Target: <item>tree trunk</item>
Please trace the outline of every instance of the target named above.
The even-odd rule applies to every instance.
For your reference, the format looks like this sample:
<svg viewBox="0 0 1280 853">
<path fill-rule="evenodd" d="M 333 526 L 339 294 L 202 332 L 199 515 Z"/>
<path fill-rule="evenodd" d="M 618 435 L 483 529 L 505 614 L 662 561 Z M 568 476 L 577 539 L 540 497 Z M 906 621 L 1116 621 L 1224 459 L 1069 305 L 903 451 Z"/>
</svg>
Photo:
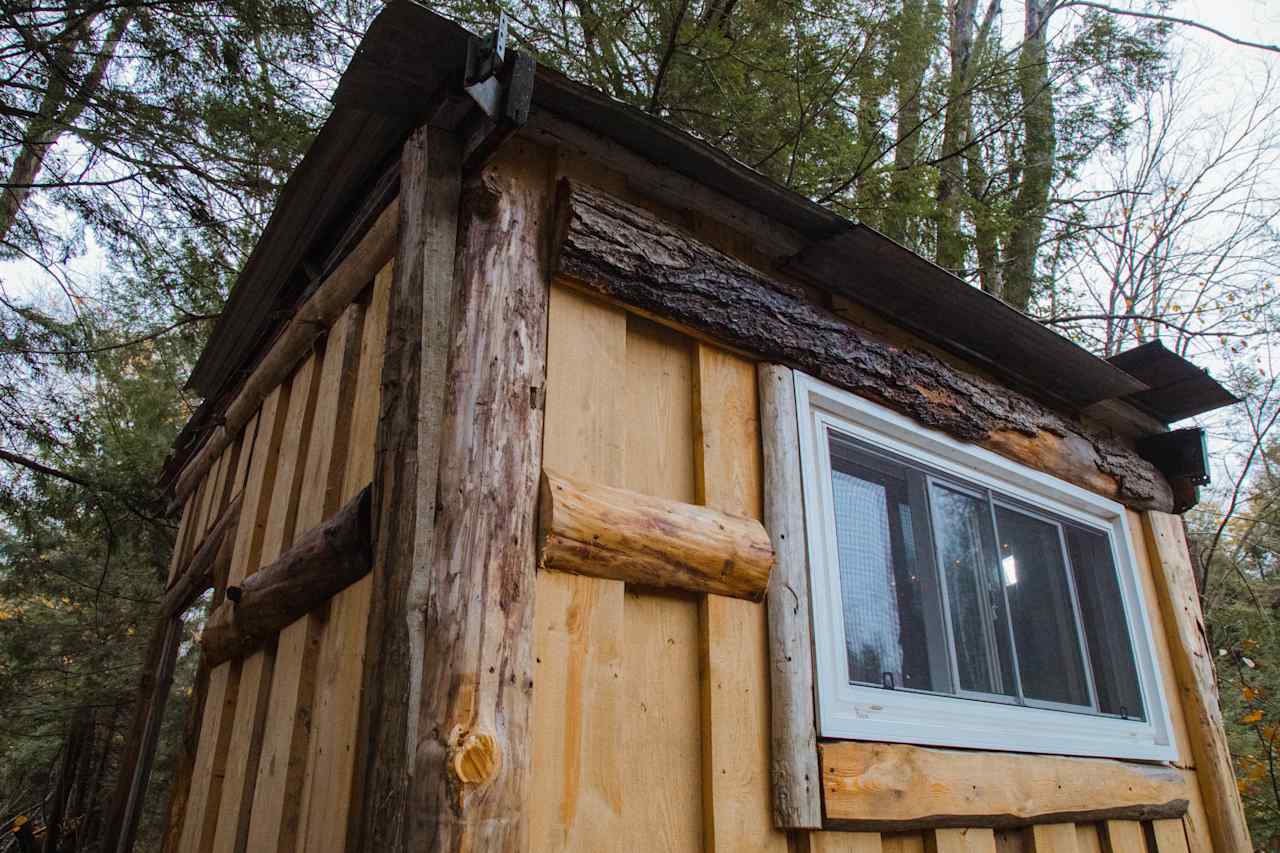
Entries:
<svg viewBox="0 0 1280 853">
<path fill-rule="evenodd" d="M 962 271 L 965 259 L 965 243 L 961 220 L 964 184 L 964 148 L 970 137 L 972 118 L 972 97 L 970 91 L 970 66 L 974 48 L 977 0 L 956 0 L 950 6 L 949 29 L 950 76 L 948 86 L 936 198 L 935 225 L 935 262 L 945 269 L 958 273 Z"/>
<path fill-rule="evenodd" d="M 79 53 L 89 50 L 89 31 L 97 14 L 89 16 L 72 36 L 55 50 L 48 81 L 37 112 L 39 117 L 30 119 L 22 135 L 22 144 L 10 170 L 6 183 L 0 186 L 0 245 L 5 242 L 52 148 L 66 131 L 82 114 L 89 100 L 100 87 L 121 40 L 134 15 L 132 8 L 118 14 L 95 57 L 94 63 L 85 79 L 73 92 L 66 73 Z"/>
<path fill-rule="evenodd" d="M 89 707 L 80 707 L 75 713 L 63 746 L 61 763 L 51 805 L 47 814 L 44 853 L 55 853 L 59 849 L 63 821 L 66 816 L 66 807 L 75 778 L 75 770 L 79 763 L 80 752 L 85 746 L 85 741 L 91 725 L 92 718 Z"/>
<path fill-rule="evenodd" d="M 1046 35 L 1051 8 L 1047 0 L 1025 0 L 1024 40 L 1019 59 L 1018 85 L 1022 103 L 1023 147 L 1020 172 L 1021 182 L 1011 209 L 1012 231 L 1008 240 L 1003 299 L 1015 308 L 1026 311 L 1036 291 L 1036 264 L 1053 177 L 1056 146 L 1054 102 L 1050 85 Z"/>
<path fill-rule="evenodd" d="M 931 53 L 933 30 L 925 13 L 925 0 L 904 0 L 898 18 L 898 46 L 891 68 L 897 106 L 896 137 L 894 152 L 894 170 L 890 181 L 888 210 L 884 221 L 885 234 L 913 250 L 919 248 L 920 237 L 912 211 L 916 194 L 916 164 L 923 132 L 922 103 L 921 96 Z"/>
</svg>

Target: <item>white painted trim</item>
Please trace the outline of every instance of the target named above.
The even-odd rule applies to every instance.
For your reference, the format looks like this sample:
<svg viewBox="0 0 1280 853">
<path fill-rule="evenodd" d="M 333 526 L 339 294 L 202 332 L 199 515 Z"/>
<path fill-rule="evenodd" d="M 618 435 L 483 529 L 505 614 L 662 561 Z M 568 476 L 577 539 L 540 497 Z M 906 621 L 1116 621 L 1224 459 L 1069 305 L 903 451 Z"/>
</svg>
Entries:
<svg viewBox="0 0 1280 853">
<path fill-rule="evenodd" d="M 1142 595 L 1125 508 L 1118 503 L 980 448 L 927 429 L 900 414 L 796 371 L 795 383 L 811 580 L 819 735 L 828 737 L 1009 751 L 1167 761 L 1177 757 L 1146 601 Z M 849 684 L 832 507 L 828 431 L 833 429 L 875 446 L 1109 533 L 1146 707 L 1147 721 L 1125 720 L 1075 712 Z"/>
</svg>

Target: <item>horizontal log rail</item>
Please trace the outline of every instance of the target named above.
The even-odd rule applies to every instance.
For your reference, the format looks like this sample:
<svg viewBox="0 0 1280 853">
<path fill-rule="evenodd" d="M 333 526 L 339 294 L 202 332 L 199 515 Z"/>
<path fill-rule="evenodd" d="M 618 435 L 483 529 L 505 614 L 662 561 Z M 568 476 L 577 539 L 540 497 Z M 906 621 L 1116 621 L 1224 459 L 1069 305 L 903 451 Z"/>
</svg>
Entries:
<svg viewBox="0 0 1280 853">
<path fill-rule="evenodd" d="M 873 832 L 892 832 L 947 827 L 1008 828 L 1050 823 L 1181 818 L 1189 809 L 1188 772 L 1165 766 L 1139 764 L 1107 759 L 937 749 L 898 744 L 842 741 L 820 744 L 826 827 Z"/>
<path fill-rule="evenodd" d="M 179 505 L 195 488 L 221 452 L 237 437 L 271 391 L 287 380 L 297 366 L 309 354 L 342 312 L 364 289 L 393 255 L 399 227 L 399 200 L 393 200 L 377 218 L 357 247 L 346 257 L 298 309 L 262 360 L 249 375 L 240 391 L 228 406 L 222 418 L 223 423 L 213 431 L 181 471 L 175 483 L 175 505 Z"/>
<path fill-rule="evenodd" d="M 703 506 L 692 505 L 583 481 L 543 470 L 539 506 L 539 568 L 612 579 L 650 587 L 676 589 L 762 601 L 774 560 L 774 549 L 765 528 L 756 520 L 734 516 Z"/>
<path fill-rule="evenodd" d="M 228 660 L 247 655 L 290 624 L 329 601 L 332 597 L 369 573 L 372 567 L 371 487 L 367 487 L 330 519 L 299 537 L 291 548 L 270 564 L 246 578 L 238 587 L 227 587 L 227 600 L 210 618 L 200 640 L 207 666 L 214 667 Z"/>
<path fill-rule="evenodd" d="M 213 586 L 223 564 L 229 563 L 231 546 L 234 542 L 239 520 L 242 496 L 238 495 L 222 512 L 216 523 L 203 540 L 188 564 L 175 578 L 162 599 L 161 609 L 162 617 L 171 617 L 179 615 L 187 609 L 207 590 Z"/>
<path fill-rule="evenodd" d="M 554 271 L 585 290 L 616 300 L 665 322 L 769 361 L 785 364 L 898 411 L 920 423 L 1121 502 L 1135 509 L 1172 510 L 1173 496 L 1169 484 L 1157 469 L 1117 438 L 1089 428 L 1043 404 L 973 372 L 966 372 L 921 348 L 899 346 L 881 334 L 852 323 L 807 300 L 794 286 L 762 273 L 693 238 L 646 211 L 587 186 L 566 180 L 562 184 Z"/>
</svg>

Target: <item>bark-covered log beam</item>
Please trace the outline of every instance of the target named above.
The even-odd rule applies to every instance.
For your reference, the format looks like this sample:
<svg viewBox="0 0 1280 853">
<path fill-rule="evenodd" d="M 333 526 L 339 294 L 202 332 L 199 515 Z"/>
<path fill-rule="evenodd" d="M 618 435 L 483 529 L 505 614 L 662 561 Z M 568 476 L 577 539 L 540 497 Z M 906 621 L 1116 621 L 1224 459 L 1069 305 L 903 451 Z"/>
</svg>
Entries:
<svg viewBox="0 0 1280 853">
<path fill-rule="evenodd" d="M 543 469 L 539 506 L 539 568 L 625 581 L 631 584 L 729 596 L 758 602 L 763 600 L 775 554 L 767 532 L 757 520 L 733 516 L 704 506 L 691 505 L 570 478 Z"/>
<path fill-rule="evenodd" d="M 323 604 L 371 571 L 373 550 L 370 514 L 370 488 L 366 488 L 330 519 L 299 537 L 291 548 L 272 563 L 251 575 L 238 587 L 228 587 L 226 602 L 210 618 L 201 638 L 206 664 L 212 668 L 228 660 L 246 655 L 285 627 Z"/>
<path fill-rule="evenodd" d="M 242 496 L 238 495 L 225 509 L 186 567 L 175 579 L 166 592 L 161 605 L 161 613 L 163 617 L 177 616 L 186 610 L 200 595 L 213 586 L 221 563 L 230 559 L 231 546 L 234 542 L 239 519 Z"/>
<path fill-rule="evenodd" d="M 1138 509 L 1170 510 L 1174 504 L 1169 484 L 1155 468 L 1114 437 L 1095 432 L 1038 402 L 979 376 L 965 373 L 924 350 L 902 348 L 805 300 L 792 288 L 694 239 L 643 210 L 578 183 L 566 181 L 562 183 L 555 271 L 585 288 L 767 360 L 781 362 L 906 414 L 926 427 L 939 430 Z"/>
</svg>

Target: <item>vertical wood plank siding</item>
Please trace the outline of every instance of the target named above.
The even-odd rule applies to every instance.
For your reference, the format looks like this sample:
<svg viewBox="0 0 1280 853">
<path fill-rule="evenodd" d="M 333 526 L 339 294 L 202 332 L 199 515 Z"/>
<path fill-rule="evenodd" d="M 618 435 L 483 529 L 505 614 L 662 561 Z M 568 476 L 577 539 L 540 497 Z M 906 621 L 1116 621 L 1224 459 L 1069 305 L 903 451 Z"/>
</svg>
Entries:
<svg viewBox="0 0 1280 853">
<path fill-rule="evenodd" d="M 1234 853 L 1248 849 L 1243 824 L 1230 824 L 1228 764 L 1204 775 L 1218 748 L 1206 738 L 1205 666 L 1185 596 L 1180 533 L 1171 517 L 1132 514 L 1142 584 L 1153 606 L 1156 657 L 1166 677 L 1181 772 L 1200 778 L 1184 819 L 1049 824 L 1023 829 L 952 828 L 893 833 L 822 831 L 821 801 L 797 783 L 778 801 L 779 752 L 787 751 L 787 773 L 820 784 L 815 751 L 809 686 L 770 654 L 768 620 L 785 614 L 723 597 L 664 593 L 619 582 L 550 572 L 533 575 L 532 516 L 539 465 L 596 482 L 766 520 L 771 534 L 799 510 L 772 507 L 763 485 L 784 449 L 770 448 L 760 421 L 795 417 L 785 388 L 771 399 L 769 368 L 542 276 L 554 177 L 584 174 L 627 194 L 626 177 L 518 142 L 503 150 L 475 195 L 461 205 L 456 147 L 424 130 L 406 148 L 400 253 L 329 329 L 323 347 L 276 390 L 186 500 L 172 574 L 235 494 L 244 493 L 229 572 L 215 594 L 257 569 L 373 479 L 382 493 L 376 573 L 342 592 L 325 607 L 288 627 L 264 651 L 210 670 L 196 702 L 195 745 L 172 796 L 166 851 L 474 850 L 855 853 Z M 791 563 L 774 577 L 807 588 L 802 529 L 790 529 Z M 787 704 L 811 715 L 792 732 L 774 731 L 771 709 Z M 677 212 L 659 211 L 705 232 L 708 225 Z M 808 652 L 807 622 L 794 629 Z"/>
<path fill-rule="evenodd" d="M 624 585 L 618 581 L 541 571 L 536 580 L 534 628 L 535 682 L 532 716 L 532 771 L 536 787 L 548 786 L 546 794 L 531 797 L 530 850 L 604 850 L 614 843 L 622 826 L 625 759 L 619 734 L 624 728 L 622 666 Z M 608 485 L 623 486 L 625 418 L 623 383 L 626 365 L 627 324 L 625 311 L 563 288 L 553 287 L 550 297 L 543 459 L 546 467 Z"/>
<path fill-rule="evenodd" d="M 767 614 L 761 604 L 715 595 L 702 595 L 700 608 L 702 660 L 704 844 L 709 853 L 743 851 L 787 852 L 787 837 L 774 828 L 770 789 L 770 701 Z M 752 362 L 700 342 L 694 346 L 695 368 L 693 377 L 695 485 L 698 502 L 732 514 L 759 519 L 762 514 L 762 462 L 756 368 Z"/>
</svg>

